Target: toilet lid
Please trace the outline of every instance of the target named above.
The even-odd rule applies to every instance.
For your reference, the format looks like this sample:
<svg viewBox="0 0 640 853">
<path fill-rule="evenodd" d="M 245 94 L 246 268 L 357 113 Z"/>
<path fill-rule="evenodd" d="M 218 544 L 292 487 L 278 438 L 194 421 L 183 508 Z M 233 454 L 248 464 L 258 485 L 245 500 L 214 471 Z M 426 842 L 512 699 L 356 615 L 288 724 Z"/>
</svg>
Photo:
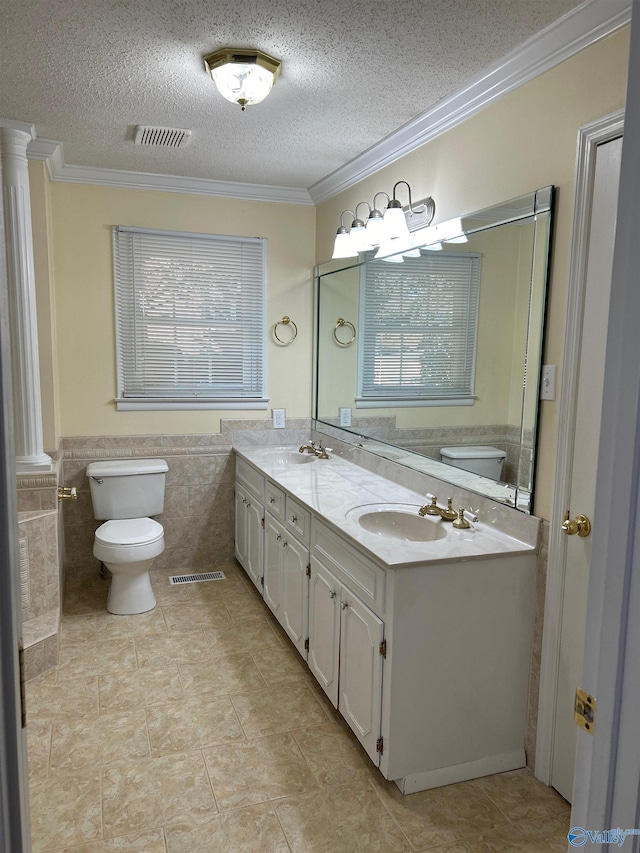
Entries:
<svg viewBox="0 0 640 853">
<path fill-rule="evenodd" d="M 161 524 L 149 518 L 134 518 L 130 519 L 110 520 L 101 525 L 95 532 L 96 539 L 106 544 L 119 544 L 124 545 L 149 544 L 163 537 L 163 528 Z"/>
</svg>

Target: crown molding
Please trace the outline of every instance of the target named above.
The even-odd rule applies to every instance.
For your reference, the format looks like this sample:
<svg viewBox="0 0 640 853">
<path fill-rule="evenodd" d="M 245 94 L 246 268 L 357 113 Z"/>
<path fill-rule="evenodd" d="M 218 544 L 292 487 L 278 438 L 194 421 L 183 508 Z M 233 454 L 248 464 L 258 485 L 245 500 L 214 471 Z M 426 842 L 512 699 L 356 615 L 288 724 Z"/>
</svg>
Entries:
<svg viewBox="0 0 640 853">
<path fill-rule="evenodd" d="M 327 176 L 309 187 L 309 193 L 316 205 L 345 190 L 469 118 L 493 102 L 629 23 L 631 16 L 631 0 L 587 0 L 487 69 L 460 89 Z"/>
<path fill-rule="evenodd" d="M 140 189 L 228 198 L 232 199 L 292 204 L 313 205 L 311 197 L 306 189 L 201 179 L 179 176 L 92 167 L 69 165 L 64 162 L 62 143 L 51 140 L 37 139 L 28 145 L 28 158 L 45 161 L 50 180 L 107 186 L 131 189 Z"/>
</svg>

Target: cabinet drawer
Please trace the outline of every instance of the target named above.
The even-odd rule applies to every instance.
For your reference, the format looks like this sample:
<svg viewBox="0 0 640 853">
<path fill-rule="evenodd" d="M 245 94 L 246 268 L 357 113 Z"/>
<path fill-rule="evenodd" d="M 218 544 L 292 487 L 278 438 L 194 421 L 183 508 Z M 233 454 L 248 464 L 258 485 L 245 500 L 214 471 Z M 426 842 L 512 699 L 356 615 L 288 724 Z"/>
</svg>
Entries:
<svg viewBox="0 0 640 853">
<path fill-rule="evenodd" d="M 285 526 L 296 535 L 299 540 L 308 546 L 310 539 L 310 535 L 311 517 L 310 512 L 290 497 L 286 495 L 286 509 Z"/>
<path fill-rule="evenodd" d="M 285 511 L 285 493 L 271 482 L 267 480 L 265 486 L 265 505 L 268 512 L 278 519 L 283 520 Z"/>
<path fill-rule="evenodd" d="M 238 456 L 236 456 L 236 478 L 244 487 L 251 494 L 262 502 L 264 502 L 264 489 L 265 479 L 262 474 Z"/>
<path fill-rule="evenodd" d="M 365 602 L 376 606 L 378 612 L 384 612 L 386 575 L 384 570 L 361 556 L 358 551 L 343 540 L 321 522 L 314 521 L 311 543 L 311 554 L 329 569 L 357 595 Z"/>
</svg>

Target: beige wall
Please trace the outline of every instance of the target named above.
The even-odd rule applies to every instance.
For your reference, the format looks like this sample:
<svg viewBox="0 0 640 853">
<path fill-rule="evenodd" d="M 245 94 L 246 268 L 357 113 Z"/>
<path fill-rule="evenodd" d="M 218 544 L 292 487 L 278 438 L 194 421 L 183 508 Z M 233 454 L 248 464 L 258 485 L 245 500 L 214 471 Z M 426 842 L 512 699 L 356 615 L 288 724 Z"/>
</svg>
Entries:
<svg viewBox="0 0 640 853">
<path fill-rule="evenodd" d="M 172 230 L 266 237 L 268 242 L 267 315 L 269 329 L 286 313 L 298 324 L 298 338 L 290 347 L 277 347 L 269 333 L 267 348 L 267 391 L 270 407 L 286 407 L 288 417 L 309 416 L 311 403 L 312 293 L 311 276 L 314 259 L 315 208 L 309 206 L 240 201 L 181 194 L 57 182 L 50 185 L 57 334 L 56 356 L 60 409 L 60 433 L 66 436 L 218 433 L 221 417 L 270 417 L 270 410 L 249 413 L 229 411 L 181 412 L 117 412 L 113 401 L 117 391 L 112 266 L 112 226 L 120 224 Z M 43 187 L 35 186 L 31 192 L 37 194 Z"/>
<path fill-rule="evenodd" d="M 545 361 L 559 366 L 559 389 L 561 393 L 561 368 L 573 201 L 577 134 L 578 128 L 624 107 L 628 54 L 629 31 L 627 27 L 583 51 L 483 110 L 477 115 L 318 207 L 317 214 L 317 262 L 328 259 L 341 212 L 362 200 L 371 200 L 377 190 L 389 191 L 397 180 L 409 180 L 415 200 L 431 195 L 437 204 L 436 221 L 481 209 L 553 183 L 558 188 L 545 355 Z M 536 491 L 535 513 L 549 519 L 555 458 L 557 401 L 542 403 Z"/>
</svg>

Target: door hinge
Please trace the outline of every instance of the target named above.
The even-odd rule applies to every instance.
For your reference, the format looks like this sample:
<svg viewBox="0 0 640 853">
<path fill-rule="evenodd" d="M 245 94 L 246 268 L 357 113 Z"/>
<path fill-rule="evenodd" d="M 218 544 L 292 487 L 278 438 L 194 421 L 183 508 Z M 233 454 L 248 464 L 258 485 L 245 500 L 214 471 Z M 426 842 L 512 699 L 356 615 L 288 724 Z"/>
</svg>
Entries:
<svg viewBox="0 0 640 853">
<path fill-rule="evenodd" d="M 309 645 L 309 638 L 306 638 L 305 642 L 304 643 L 304 649 L 308 651 L 310 646 Z"/>
<path fill-rule="evenodd" d="M 265 528 L 265 519 L 263 516 L 261 519 L 261 524 L 262 528 Z"/>
<path fill-rule="evenodd" d="M 383 739 L 381 736 L 376 742 L 376 752 L 380 753 L 381 755 L 383 752 Z"/>
<path fill-rule="evenodd" d="M 264 575 L 260 577 L 260 584 L 263 588 L 264 587 Z"/>
<path fill-rule="evenodd" d="M 385 638 L 379 645 L 379 654 L 384 658 L 386 658 L 387 652 L 387 642 Z"/>
<path fill-rule="evenodd" d="M 589 733 L 593 735 L 595 728 L 595 720 L 596 702 L 595 698 L 578 687 L 575 694 L 574 717 L 575 724 Z"/>
<path fill-rule="evenodd" d="M 21 712 L 21 727 L 25 729 L 27 724 L 26 713 L 26 698 L 25 675 L 25 671 L 24 648 L 22 639 L 20 639 L 18 647 L 19 674 L 20 688 Z"/>
<path fill-rule="evenodd" d="M 309 563 L 306 568 L 306 576 L 310 578 L 311 574 L 311 567 Z"/>
</svg>

